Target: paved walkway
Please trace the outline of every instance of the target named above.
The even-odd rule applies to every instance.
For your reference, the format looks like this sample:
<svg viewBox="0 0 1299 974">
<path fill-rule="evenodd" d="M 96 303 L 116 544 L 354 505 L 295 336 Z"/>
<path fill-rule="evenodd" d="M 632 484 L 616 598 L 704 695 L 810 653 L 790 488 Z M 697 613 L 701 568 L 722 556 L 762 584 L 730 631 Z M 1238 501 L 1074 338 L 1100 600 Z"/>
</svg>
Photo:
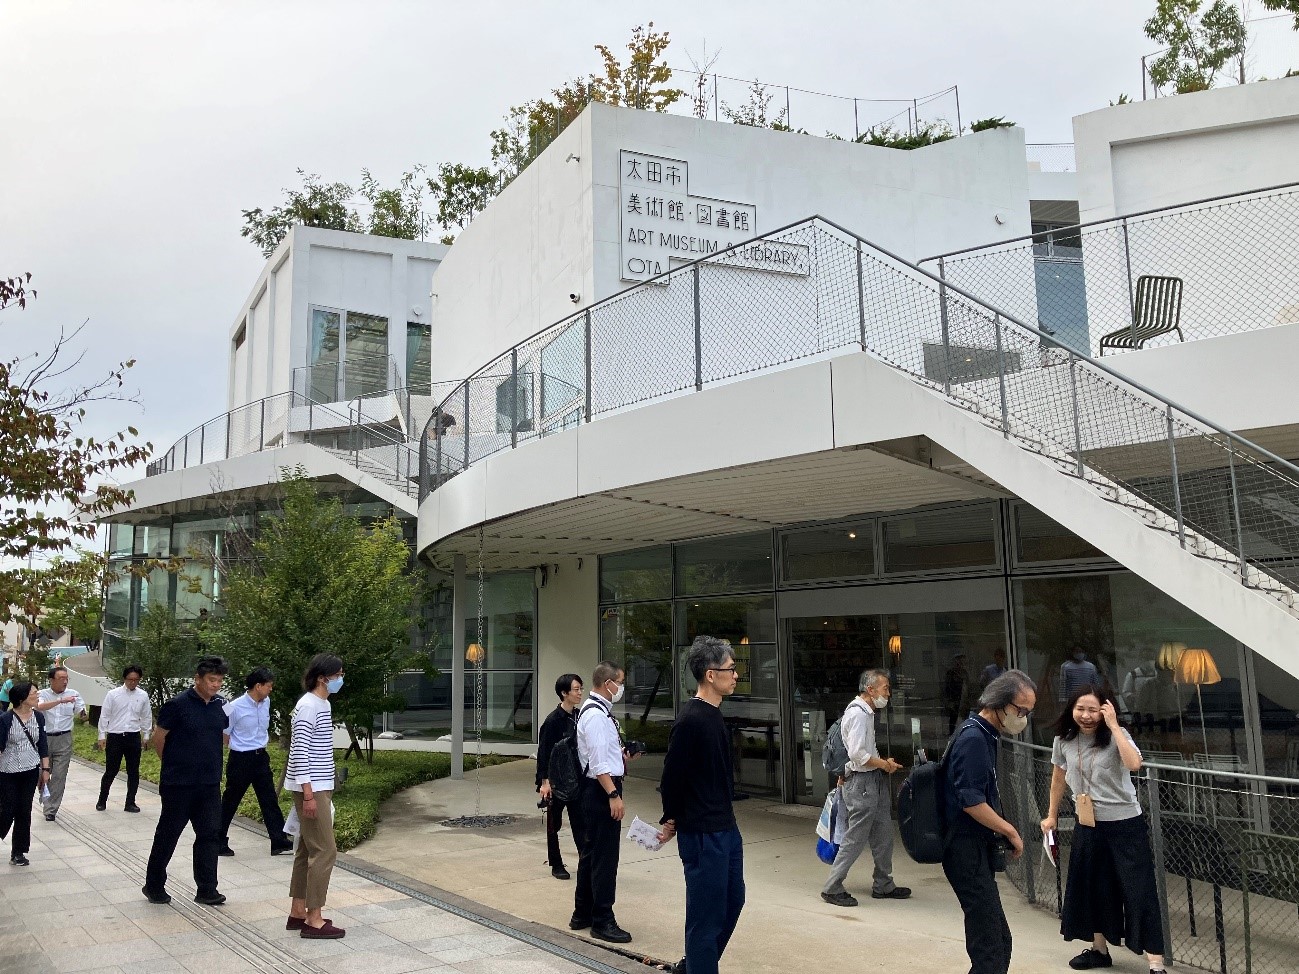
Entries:
<svg viewBox="0 0 1299 974">
<path fill-rule="evenodd" d="M 270 857 L 264 833 L 235 827 L 230 838 L 238 856 L 220 859 L 220 888 L 229 901 L 218 909 L 195 904 L 187 838 L 183 838 L 169 873 L 170 906 L 150 905 L 139 891 L 160 805 L 156 793 L 141 786 L 139 815 L 123 813 L 124 774 L 114 788 L 108 813 L 94 812 L 99 774 L 88 765 L 73 761 L 64 806 L 54 824 L 35 813 L 30 867 L 13 867 L 0 858 L 0 973 L 29 974 L 306 974 L 357 971 L 367 974 L 452 974 L 523 974 L 617 970 L 599 961 L 604 952 L 588 947 L 590 957 L 546 943 L 543 929 L 453 898 L 433 906 L 435 891 L 407 881 L 397 890 L 340 867 L 333 874 L 327 914 L 349 932 L 343 941 L 308 941 L 284 930 L 292 856 Z"/>
</svg>

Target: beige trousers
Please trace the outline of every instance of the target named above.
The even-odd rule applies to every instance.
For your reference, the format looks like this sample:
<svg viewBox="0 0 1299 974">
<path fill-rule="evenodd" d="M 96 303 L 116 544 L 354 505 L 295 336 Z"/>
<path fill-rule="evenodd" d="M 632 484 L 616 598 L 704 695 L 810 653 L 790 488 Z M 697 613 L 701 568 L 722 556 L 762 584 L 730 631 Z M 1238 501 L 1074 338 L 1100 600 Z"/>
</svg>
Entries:
<svg viewBox="0 0 1299 974">
<path fill-rule="evenodd" d="M 322 909 L 325 904 L 330 880 L 337 855 L 333 823 L 332 793 L 328 791 L 314 790 L 318 812 L 316 818 L 307 818 L 303 813 L 303 797 L 301 792 L 293 792 L 293 800 L 300 828 L 294 858 L 289 896 L 296 899 L 305 899 L 308 910 Z"/>
</svg>

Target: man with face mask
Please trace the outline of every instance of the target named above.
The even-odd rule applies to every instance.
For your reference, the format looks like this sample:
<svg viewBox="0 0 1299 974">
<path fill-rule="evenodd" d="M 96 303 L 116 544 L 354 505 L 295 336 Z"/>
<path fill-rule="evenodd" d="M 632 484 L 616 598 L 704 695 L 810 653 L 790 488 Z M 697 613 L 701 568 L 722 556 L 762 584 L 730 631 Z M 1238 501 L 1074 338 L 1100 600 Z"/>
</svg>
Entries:
<svg viewBox="0 0 1299 974">
<path fill-rule="evenodd" d="M 625 688 L 625 672 L 616 663 L 601 661 L 592 674 L 590 697 L 579 712 L 577 735 L 578 756 L 585 775 L 581 799 L 581 823 L 583 834 L 579 844 L 579 861 L 573 915 L 568 926 L 575 931 L 590 927 L 592 937 L 615 943 L 626 943 L 632 939 L 630 934 L 618 926 L 613 912 L 624 806 L 622 791 L 627 757 L 622 745 L 618 725 L 613 715 L 613 705 L 621 701 Z"/>
<path fill-rule="evenodd" d="M 949 746 L 946 761 L 946 841 L 942 868 L 964 912 L 967 953 L 971 960 L 970 974 L 1007 974 L 1012 948 L 1011 932 L 1001 904 L 995 872 L 1004 867 L 1004 857 L 1017 858 L 1023 853 L 1023 843 L 1015 827 L 1002 816 L 996 772 L 999 735 L 1022 733 L 1036 703 L 1036 686 L 1028 675 L 1012 668 L 990 682 L 978 700 L 979 711 L 962 724 Z"/>
<path fill-rule="evenodd" d="M 844 889 L 844 879 L 868 844 L 875 864 L 871 896 L 876 899 L 906 899 L 912 894 L 910 888 L 897 886 L 892 878 L 892 859 L 894 829 L 890 814 L 891 798 L 888 777 L 902 767 L 895 760 L 879 756 L 875 734 L 875 715 L 887 705 L 891 695 L 889 676 L 883 669 L 867 669 L 859 677 L 859 696 L 850 702 L 840 720 L 840 730 L 848 755 L 842 782 L 843 806 L 848 817 L 846 832 L 820 896 L 825 902 L 842 907 L 856 907 L 859 901 Z"/>
</svg>

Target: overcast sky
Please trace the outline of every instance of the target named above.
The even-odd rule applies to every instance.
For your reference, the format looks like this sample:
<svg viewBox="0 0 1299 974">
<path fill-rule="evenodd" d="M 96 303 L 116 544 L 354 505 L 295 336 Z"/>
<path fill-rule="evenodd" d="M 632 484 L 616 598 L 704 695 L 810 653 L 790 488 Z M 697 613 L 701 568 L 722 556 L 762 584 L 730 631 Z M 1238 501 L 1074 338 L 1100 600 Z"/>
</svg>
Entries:
<svg viewBox="0 0 1299 974">
<path fill-rule="evenodd" d="M 86 321 L 87 361 L 100 369 L 132 356 L 143 407 L 104 407 L 91 418 L 99 433 L 133 422 L 161 453 L 189 429 L 225 410 L 227 333 L 263 262 L 257 249 L 239 235 L 242 208 L 274 205 L 298 168 L 355 183 L 363 166 L 389 181 L 415 163 L 488 162 L 488 134 L 506 110 L 598 65 L 595 42 L 621 48 L 633 26 L 649 19 L 672 34 L 669 63 L 686 68 L 705 48 L 722 51 L 714 70 L 726 75 L 862 98 L 911 98 L 959 85 L 963 120 L 1001 114 L 1025 127 L 1028 142 L 1071 142 L 1071 116 L 1102 107 L 1123 92 L 1140 97 L 1140 57 L 1156 48 L 1141 32 L 1154 0 L 983 0 L 791 2 L 511 3 L 365 2 L 76 2 L 5 0 L 0 6 L 5 37 L 0 73 L 6 120 L 0 142 L 0 275 L 31 271 L 40 296 L 27 312 L 7 311 L 0 323 L 2 357 L 49 345 L 58 328 Z M 1284 22 L 1267 22 L 1256 28 L 1255 72 L 1275 76 L 1299 61 L 1299 44 Z M 852 131 L 850 109 L 844 109 L 841 130 Z M 804 124 L 795 100 L 793 124 Z"/>
</svg>

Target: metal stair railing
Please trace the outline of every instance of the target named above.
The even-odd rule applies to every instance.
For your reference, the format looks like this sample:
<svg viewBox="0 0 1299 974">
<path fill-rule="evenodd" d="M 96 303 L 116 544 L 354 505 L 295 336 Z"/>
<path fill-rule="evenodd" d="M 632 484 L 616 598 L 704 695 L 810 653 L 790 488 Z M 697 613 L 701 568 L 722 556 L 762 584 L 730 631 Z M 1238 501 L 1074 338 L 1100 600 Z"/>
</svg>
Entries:
<svg viewBox="0 0 1299 974">
<path fill-rule="evenodd" d="M 442 400 L 420 437 L 420 498 L 472 464 L 494 453 L 644 402 L 856 346 L 973 414 L 1025 449 L 1052 462 L 1062 474 L 1086 479 L 1103 497 L 1137 511 L 1151 527 L 1166 532 L 1193 554 L 1212 559 L 1237 575 L 1243 584 L 1267 589 L 1289 605 L 1299 578 L 1299 468 L 1077 351 L 1053 336 L 820 217 L 805 220 L 693 262 L 615 295 L 538 333 L 487 364 Z"/>
</svg>

